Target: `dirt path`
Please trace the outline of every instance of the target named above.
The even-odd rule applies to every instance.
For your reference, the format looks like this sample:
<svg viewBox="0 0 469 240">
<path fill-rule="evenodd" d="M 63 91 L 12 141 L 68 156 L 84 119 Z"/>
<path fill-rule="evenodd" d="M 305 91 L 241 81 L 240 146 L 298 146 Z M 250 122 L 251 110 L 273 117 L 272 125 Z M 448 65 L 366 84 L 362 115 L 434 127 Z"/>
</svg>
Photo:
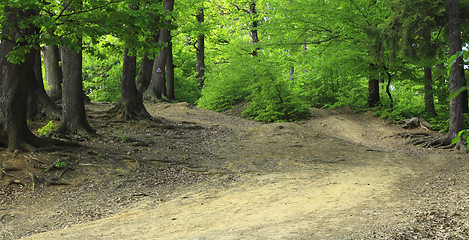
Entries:
<svg viewBox="0 0 469 240">
<path fill-rule="evenodd" d="M 21 239 L 345 239 L 377 239 L 419 237 L 426 237 L 427 228 L 439 229 L 431 236 L 440 236 L 444 239 L 464 239 L 469 236 L 468 213 L 469 209 L 467 192 L 468 168 L 467 156 L 438 151 L 426 151 L 404 145 L 404 140 L 392 137 L 400 128 L 368 114 L 356 114 L 348 109 L 332 110 L 314 110 L 316 116 L 309 121 L 298 123 L 261 124 L 192 107 L 185 104 L 161 104 L 149 107 L 153 114 L 172 121 L 195 125 L 211 130 L 212 134 L 200 143 L 207 152 L 190 167 L 185 167 L 183 171 L 203 173 L 207 178 L 202 181 L 172 190 L 172 198 L 162 202 L 158 194 L 151 194 L 109 217 L 85 223 L 69 225 L 65 228 L 36 234 Z"/>
</svg>

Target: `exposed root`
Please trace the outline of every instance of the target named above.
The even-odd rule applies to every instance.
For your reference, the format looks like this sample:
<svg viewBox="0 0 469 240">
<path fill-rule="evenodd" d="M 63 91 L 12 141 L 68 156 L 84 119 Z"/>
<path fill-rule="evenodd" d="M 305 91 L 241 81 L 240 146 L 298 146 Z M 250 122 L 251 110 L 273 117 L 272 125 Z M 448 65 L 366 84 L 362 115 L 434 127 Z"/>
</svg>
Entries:
<svg viewBox="0 0 469 240">
<path fill-rule="evenodd" d="M 17 184 L 22 186 L 25 187 L 26 185 L 19 180 L 10 180 L 8 184 L 5 186 L 4 190 L 5 192 L 8 188 L 10 186 L 14 184 Z"/>
<path fill-rule="evenodd" d="M 399 133 L 396 135 L 406 138 L 411 139 L 405 144 L 420 146 L 426 148 L 452 149 L 467 152 L 467 148 L 464 143 L 460 141 L 452 144 L 452 139 L 448 137 L 435 136 L 428 133 L 421 132 L 419 133 Z"/>
<path fill-rule="evenodd" d="M 152 116 L 148 112 L 143 105 L 144 104 L 138 105 L 132 105 L 128 104 L 118 103 L 117 105 L 108 111 L 110 113 L 115 115 L 117 119 L 119 119 L 125 121 L 134 120 L 138 120 L 156 122 L 162 122 Z"/>
<path fill-rule="evenodd" d="M 405 123 L 403 127 L 404 128 L 409 129 L 418 128 L 422 128 L 426 130 L 431 130 L 431 124 L 426 121 L 426 120 L 422 118 L 418 118 L 414 117 L 415 118 L 408 119 L 404 119 L 399 122 L 404 123 Z"/>
</svg>

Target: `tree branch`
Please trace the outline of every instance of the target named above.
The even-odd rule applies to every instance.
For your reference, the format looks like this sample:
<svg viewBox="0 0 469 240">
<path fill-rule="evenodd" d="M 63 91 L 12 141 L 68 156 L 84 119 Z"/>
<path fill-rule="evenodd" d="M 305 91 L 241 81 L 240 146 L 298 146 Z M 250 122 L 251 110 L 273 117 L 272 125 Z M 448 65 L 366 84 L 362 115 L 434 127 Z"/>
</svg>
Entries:
<svg viewBox="0 0 469 240">
<path fill-rule="evenodd" d="M 67 14 L 63 14 L 60 16 L 65 17 L 76 15 L 79 14 L 86 13 L 101 9 L 107 6 L 115 3 L 119 3 L 121 1 L 115 0 L 117 1 L 112 1 L 104 5 L 89 9 L 80 11 L 74 12 Z M 74 0 L 70 0 L 72 1 Z"/>
<path fill-rule="evenodd" d="M 62 10 L 56 18 L 56 22 L 58 20 L 69 7 L 73 1 L 74 0 L 70 0 Z"/>
<path fill-rule="evenodd" d="M 349 0 L 360 13 L 364 18 L 368 25 L 371 26 L 371 24 L 368 20 L 367 14 L 366 16 L 363 12 L 353 0 Z"/>
<path fill-rule="evenodd" d="M 251 14 L 251 12 L 245 9 L 240 8 L 239 6 L 234 3 L 231 3 L 231 5 L 232 5 L 236 8 L 238 9 L 236 10 L 242 11 L 248 14 Z"/>
</svg>

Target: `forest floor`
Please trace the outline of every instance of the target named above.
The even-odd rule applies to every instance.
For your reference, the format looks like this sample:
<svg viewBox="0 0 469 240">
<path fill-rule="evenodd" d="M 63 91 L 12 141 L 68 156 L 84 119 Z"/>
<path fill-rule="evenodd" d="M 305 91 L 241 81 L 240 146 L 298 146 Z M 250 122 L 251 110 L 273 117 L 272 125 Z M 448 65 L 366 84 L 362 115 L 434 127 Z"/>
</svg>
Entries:
<svg viewBox="0 0 469 240">
<path fill-rule="evenodd" d="M 395 136 L 397 132 L 410 131 L 366 113 L 356 114 L 349 108 L 322 110 L 313 108 L 314 118 L 303 122 L 262 124 L 237 117 L 235 113 L 217 113 L 195 107 L 185 103 L 160 103 L 147 105 L 149 112 L 155 117 L 163 120 L 164 124 L 141 122 L 122 122 L 108 117 L 106 111 L 113 105 L 93 103 L 87 105 L 90 121 L 100 136 L 87 139 L 77 138 L 83 147 L 30 153 L 8 153 L 4 150 L 0 151 L 0 239 L 291 239 L 469 239 L 469 155 L 446 150 L 435 150 L 406 145 L 406 140 Z M 37 129 L 46 123 L 34 123 L 32 128 Z"/>
</svg>

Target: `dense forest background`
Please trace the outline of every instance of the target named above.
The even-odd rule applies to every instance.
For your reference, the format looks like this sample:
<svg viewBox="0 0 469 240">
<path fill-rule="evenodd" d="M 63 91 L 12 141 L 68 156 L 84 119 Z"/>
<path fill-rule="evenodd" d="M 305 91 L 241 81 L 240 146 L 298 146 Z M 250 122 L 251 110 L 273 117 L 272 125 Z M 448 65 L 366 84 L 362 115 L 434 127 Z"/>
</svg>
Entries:
<svg viewBox="0 0 469 240">
<path fill-rule="evenodd" d="M 62 117 L 60 130 L 65 133 L 81 131 L 94 132 L 85 119 L 75 122 L 73 114 L 84 116 L 76 102 L 83 102 L 83 96 L 72 96 L 80 87 L 91 101 L 117 102 L 117 116 L 127 119 L 150 118 L 140 99 L 155 100 L 183 101 L 216 111 L 225 111 L 241 105 L 243 117 L 265 122 L 294 121 L 310 117 L 310 108 L 352 106 L 359 110 L 374 110 L 377 115 L 394 120 L 423 116 L 436 130 L 447 131 L 449 127 L 451 91 L 460 93 L 461 111 L 467 113 L 467 94 L 462 86 L 466 85 L 465 68 L 452 55 L 463 56 L 462 46 L 467 42 L 469 7 L 469 1 L 418 0 L 412 1 L 347 0 L 341 1 L 315 0 L 188 0 L 184 1 L 164 0 L 104 0 L 24 1 L 11 0 L 2 2 L 2 62 L 32 66 L 38 53 L 42 56 L 41 73 L 33 78 L 41 80 L 50 98 L 62 102 L 62 113 L 53 114 L 55 107 L 42 111 L 42 117 Z M 456 68 L 462 83 L 450 91 L 450 67 Z M 459 42 L 459 48 L 451 48 L 451 27 L 458 25 Z M 15 98 L 5 93 L 2 99 L 10 99 L 6 105 L 24 107 L 27 102 L 9 101 Z M 42 102 L 29 97 L 28 118 L 35 118 L 38 113 L 31 113 L 35 103 Z M 8 136 L 29 136 L 21 132 L 17 134 L 2 134 Z M 34 140 L 29 139 L 28 144 L 37 145 Z M 452 15 L 457 24 L 450 23 Z M 3 69 L 3 76 L 9 76 Z"/>
<path fill-rule="evenodd" d="M 330 107 L 353 106 L 359 109 L 373 108 L 379 116 L 396 120 L 423 115 L 438 130 L 448 130 L 449 83 L 448 62 L 449 55 L 446 1 L 361 1 L 357 0 L 341 1 L 232 1 L 175 1 L 171 35 L 175 69 L 175 99 L 217 111 L 222 111 L 232 108 L 241 103 L 249 103 L 242 116 L 262 121 L 292 121 L 308 117 L 308 107 Z M 119 90 L 125 41 L 117 35 L 107 34 L 98 37 L 97 41 L 85 40 L 84 63 L 84 90 L 92 101 L 118 101 L 120 96 Z M 197 73 L 197 58 L 200 36 L 204 36 L 204 75 Z M 369 78 L 379 80 L 379 99 L 369 103 Z M 468 1 L 461 1 L 461 21 L 467 21 Z M 425 94 L 431 94 L 435 106 L 426 108 Z M 204 22 L 197 18 L 203 10 Z M 142 52 L 136 52 L 139 59 L 143 57 Z M 462 28 L 464 38 L 468 29 Z M 430 88 L 426 90 L 426 78 Z M 201 89 L 201 79 L 204 84 Z"/>
</svg>

